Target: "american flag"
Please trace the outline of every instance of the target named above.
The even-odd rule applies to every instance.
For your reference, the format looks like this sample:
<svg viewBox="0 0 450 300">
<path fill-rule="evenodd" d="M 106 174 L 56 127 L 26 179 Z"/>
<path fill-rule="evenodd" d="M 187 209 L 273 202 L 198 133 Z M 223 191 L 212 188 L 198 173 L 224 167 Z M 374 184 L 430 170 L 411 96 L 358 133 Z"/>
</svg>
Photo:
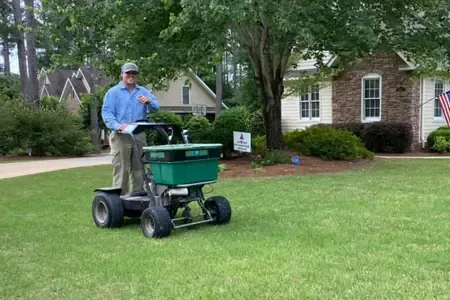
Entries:
<svg viewBox="0 0 450 300">
<path fill-rule="evenodd" d="M 445 118 L 447 125 L 450 126 L 450 91 L 447 91 L 439 96 L 439 100 L 440 106 Z"/>
</svg>

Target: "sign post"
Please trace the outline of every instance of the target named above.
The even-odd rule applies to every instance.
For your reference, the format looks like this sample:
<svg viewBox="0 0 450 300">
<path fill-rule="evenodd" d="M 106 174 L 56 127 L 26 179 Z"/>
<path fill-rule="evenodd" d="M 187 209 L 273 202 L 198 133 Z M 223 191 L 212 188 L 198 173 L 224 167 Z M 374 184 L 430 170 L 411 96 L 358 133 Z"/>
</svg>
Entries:
<svg viewBox="0 0 450 300">
<path fill-rule="evenodd" d="M 234 149 L 235 150 L 241 152 L 251 152 L 251 133 L 233 131 Z"/>
</svg>

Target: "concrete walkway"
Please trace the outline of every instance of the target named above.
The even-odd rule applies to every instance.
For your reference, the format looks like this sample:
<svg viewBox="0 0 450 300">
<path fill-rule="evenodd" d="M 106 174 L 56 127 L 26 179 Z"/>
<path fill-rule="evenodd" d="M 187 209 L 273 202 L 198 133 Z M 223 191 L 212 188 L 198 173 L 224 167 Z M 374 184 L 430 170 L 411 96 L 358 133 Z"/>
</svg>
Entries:
<svg viewBox="0 0 450 300">
<path fill-rule="evenodd" d="M 66 169 L 99 165 L 106 165 L 111 164 L 112 157 L 109 155 L 100 155 L 102 156 L 86 157 L 80 158 L 60 159 L 44 160 L 40 161 L 5 163 L 0 164 L 0 179 L 9 178 L 27 175 L 47 172 Z"/>
</svg>

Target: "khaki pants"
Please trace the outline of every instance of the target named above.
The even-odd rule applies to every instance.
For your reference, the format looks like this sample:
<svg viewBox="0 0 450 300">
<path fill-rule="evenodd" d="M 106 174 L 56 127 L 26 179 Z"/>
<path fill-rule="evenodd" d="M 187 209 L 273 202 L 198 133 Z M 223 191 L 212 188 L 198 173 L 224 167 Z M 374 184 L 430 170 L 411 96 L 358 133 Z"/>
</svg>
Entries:
<svg viewBox="0 0 450 300">
<path fill-rule="evenodd" d="M 112 162 L 113 168 L 113 187 L 122 187 L 121 195 L 131 194 L 131 193 L 144 190 L 144 176 L 140 162 L 136 159 L 130 135 L 112 132 L 110 138 L 111 155 L 113 156 Z M 134 136 L 139 150 L 139 158 L 142 154 L 142 147 L 147 146 L 145 133 L 141 133 Z"/>
</svg>

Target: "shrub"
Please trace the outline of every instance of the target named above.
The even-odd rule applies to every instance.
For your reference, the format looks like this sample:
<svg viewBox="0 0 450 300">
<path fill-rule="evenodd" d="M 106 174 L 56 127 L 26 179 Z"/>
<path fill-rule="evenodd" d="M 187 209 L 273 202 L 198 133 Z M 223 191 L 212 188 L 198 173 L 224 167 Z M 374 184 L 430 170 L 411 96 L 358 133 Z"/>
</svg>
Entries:
<svg viewBox="0 0 450 300">
<path fill-rule="evenodd" d="M 445 152 L 450 151 L 450 150 L 442 151 L 444 149 L 442 145 L 444 144 L 443 140 L 439 139 L 440 141 L 438 146 L 434 145 L 437 143 L 438 137 L 442 137 L 443 138 L 448 142 L 450 142 L 450 128 L 448 127 L 440 127 L 429 134 L 427 138 L 427 146 L 431 151 L 442 152 L 440 153 Z"/>
<path fill-rule="evenodd" d="M 412 143 L 412 128 L 410 124 L 406 123 L 388 123 L 378 122 L 369 124 L 365 127 L 363 137 L 364 135 L 364 143 L 366 148 L 373 152 L 382 153 L 403 153 L 408 151 Z"/>
<path fill-rule="evenodd" d="M 358 158 L 372 158 L 374 154 L 364 148 L 359 138 L 350 132 L 333 128 L 329 126 L 312 126 L 304 130 L 297 130 L 284 135 L 285 142 L 289 149 L 307 155 L 316 156 L 325 159 L 330 160 L 334 159 L 339 160 L 350 160 Z"/>
<path fill-rule="evenodd" d="M 352 133 L 363 141 L 364 139 L 364 134 L 365 124 L 361 123 L 352 123 L 348 122 L 350 123 L 344 123 L 332 124 L 333 128 L 337 129 L 344 130 L 348 131 Z"/>
<path fill-rule="evenodd" d="M 0 100 L 3 104 L 4 101 L 19 99 L 22 99 L 21 85 L 20 81 L 20 77 L 17 75 L 8 75 L 10 76 L 0 74 Z"/>
<path fill-rule="evenodd" d="M 363 147 L 359 139 L 351 133 L 347 131 L 330 128 L 312 128 L 307 130 L 310 134 L 305 137 L 304 143 L 308 153 L 304 154 L 321 157 L 323 159 L 351 160 L 360 157 L 364 152 L 361 148 Z"/>
<path fill-rule="evenodd" d="M 195 143 L 205 143 L 210 141 L 211 139 L 211 132 L 212 126 L 209 121 L 205 116 L 199 115 L 198 115 L 191 117 L 186 126 L 186 127 L 189 131 L 188 133 L 190 142 Z"/>
<path fill-rule="evenodd" d="M 180 116 L 183 123 L 184 124 L 186 124 L 187 125 L 190 120 L 190 119 L 194 117 L 194 115 L 190 114 L 184 114 Z"/>
<path fill-rule="evenodd" d="M 64 106 L 65 105 L 64 102 L 59 102 L 59 98 L 58 98 L 54 96 L 45 96 L 41 99 L 40 104 L 40 106 L 43 108 L 55 110 L 56 109 L 60 106 Z"/>
<path fill-rule="evenodd" d="M 250 114 L 249 119 L 249 130 L 251 134 L 253 137 L 262 136 L 266 134 L 265 130 L 265 126 L 264 119 L 261 109 Z"/>
<path fill-rule="evenodd" d="M 360 138 L 362 142 L 364 139 L 364 131 L 366 124 L 362 123 L 353 122 L 350 122 L 346 123 L 326 124 L 317 124 L 310 126 L 313 127 L 321 127 L 321 128 L 325 127 L 329 128 L 333 128 L 350 132 L 359 138 Z"/>
<path fill-rule="evenodd" d="M 266 142 L 266 138 L 264 134 L 263 136 L 259 136 L 252 138 L 252 152 L 255 153 L 261 154 L 265 152 L 267 147 Z"/>
<path fill-rule="evenodd" d="M 41 108 L 20 103 L 14 105 L 9 107 L 9 112 L 14 118 L 14 126 L 10 126 L 10 134 L 12 137 L 13 148 L 31 149 L 32 155 L 41 156 L 49 155 L 56 156 L 82 156 L 92 150 L 89 133 L 84 130 L 81 118 L 76 115 L 70 113 L 64 108 L 60 107 L 53 109 Z"/>
<path fill-rule="evenodd" d="M 441 153 L 448 152 L 450 149 L 450 140 L 443 136 L 436 136 L 433 147 L 431 149 L 437 152 Z"/>
<path fill-rule="evenodd" d="M 310 130 L 312 129 L 306 130 L 302 130 L 296 129 L 296 130 L 288 132 L 283 135 L 283 139 L 285 144 L 286 149 L 293 151 L 294 151 L 301 153 L 305 153 L 309 151 L 307 150 L 304 142 L 306 137 L 310 135 L 312 131 Z M 327 126 L 319 127 L 315 127 L 311 126 L 310 128 L 323 128 L 332 128 Z"/>
<path fill-rule="evenodd" d="M 81 103 L 79 114 L 81 116 L 84 128 L 90 131 L 91 117 L 91 104 L 94 99 L 94 94 L 82 94 L 80 99 Z M 96 88 L 96 94 L 97 114 L 99 129 L 102 130 L 109 130 L 103 120 L 102 115 L 102 109 L 104 98 L 105 88 Z"/>
<path fill-rule="evenodd" d="M 14 129 L 16 121 L 14 117 L 11 113 L 13 104 L 9 102 L 0 102 L 0 156 L 5 155 L 12 151 L 16 148 L 15 145 L 14 137 L 12 133 Z"/>
<path fill-rule="evenodd" d="M 237 107 L 222 111 L 220 115 L 216 119 L 213 124 L 212 133 L 212 138 L 214 142 L 220 143 L 223 145 L 222 149 L 224 158 L 230 158 L 233 152 L 233 131 L 241 131 L 248 132 L 248 126 L 249 114 L 246 109 L 241 107 Z"/>
<path fill-rule="evenodd" d="M 270 151 L 266 150 L 261 154 L 257 154 L 257 155 L 253 157 L 252 162 L 254 165 L 261 166 L 268 166 L 278 164 L 285 164 L 290 163 L 291 160 L 289 156 L 287 156 L 284 152 L 276 150 Z"/>
<path fill-rule="evenodd" d="M 357 137 L 363 142 L 366 149 L 372 152 L 402 153 L 408 151 L 412 143 L 412 128 L 410 124 L 406 123 L 391 123 L 380 122 L 371 124 L 355 123 L 325 124 L 319 124 L 308 127 L 312 129 L 324 130 L 331 128 L 351 133 Z M 311 130 L 295 130 L 284 135 L 285 146 L 289 149 L 304 153 L 305 149 L 303 149 L 305 137 L 310 134 Z"/>
<path fill-rule="evenodd" d="M 184 124 L 182 118 L 174 113 L 169 111 L 157 111 L 159 112 L 151 113 L 149 115 L 149 120 L 160 123 L 166 123 L 173 124 L 177 126 L 181 129 L 184 128 Z"/>
<path fill-rule="evenodd" d="M 149 121 L 151 122 L 166 123 L 176 125 L 181 131 L 184 127 L 184 125 L 181 117 L 172 112 L 168 111 L 160 111 L 149 114 Z M 147 141 L 148 145 L 158 145 L 167 144 L 167 139 L 161 134 L 155 131 L 147 133 Z M 171 142 L 174 144 L 182 142 L 182 138 L 179 135 L 175 134 Z"/>
</svg>

